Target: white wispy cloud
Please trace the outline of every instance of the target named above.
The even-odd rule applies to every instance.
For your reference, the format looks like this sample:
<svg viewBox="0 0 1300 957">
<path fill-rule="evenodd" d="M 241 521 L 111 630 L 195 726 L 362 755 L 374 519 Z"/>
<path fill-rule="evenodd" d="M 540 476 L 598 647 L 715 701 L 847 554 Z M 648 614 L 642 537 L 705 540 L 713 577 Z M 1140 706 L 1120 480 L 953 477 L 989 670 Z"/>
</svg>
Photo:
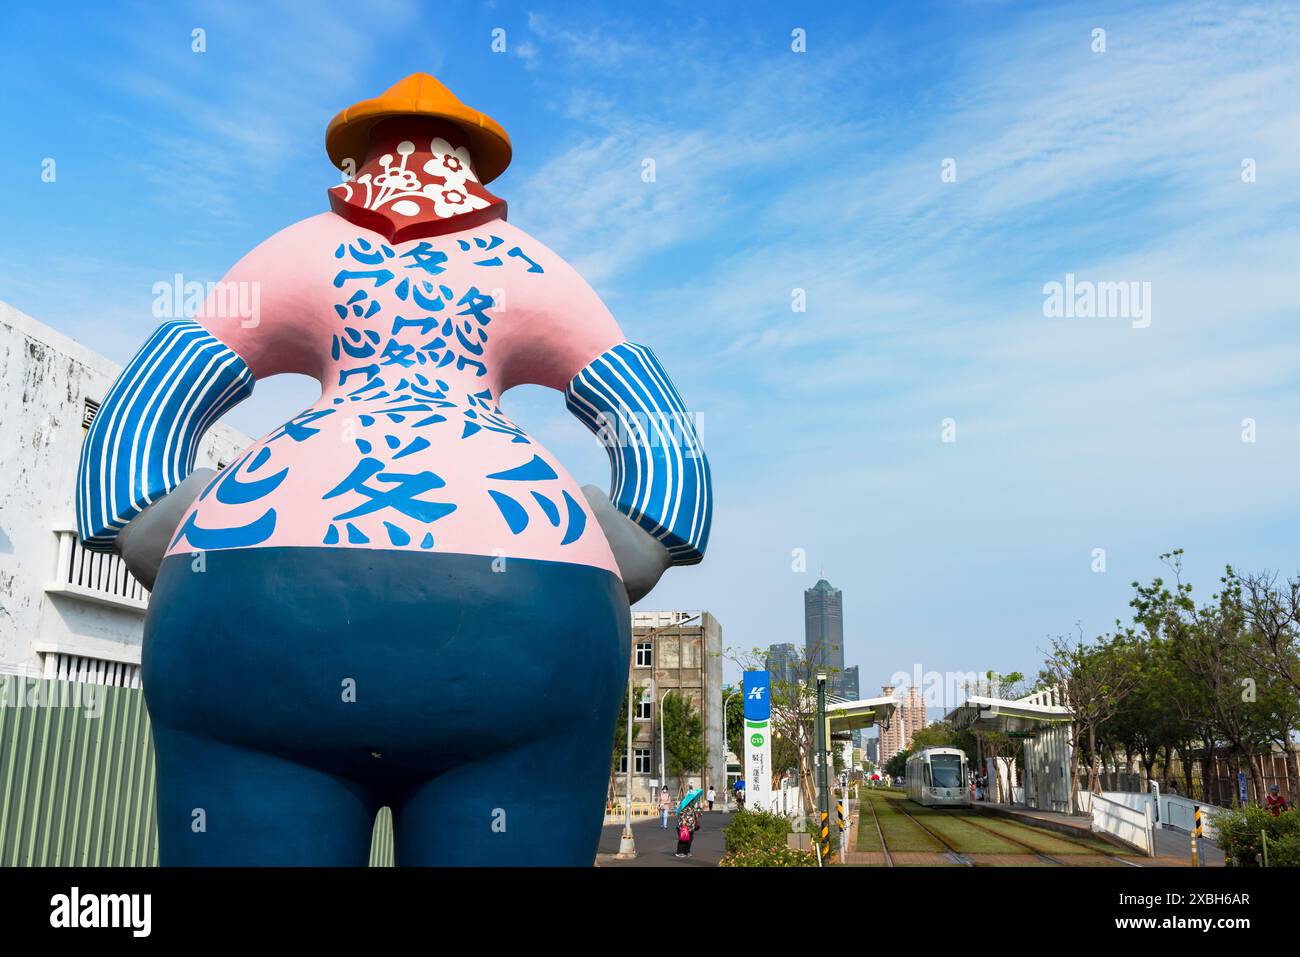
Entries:
<svg viewBox="0 0 1300 957">
<path fill-rule="evenodd" d="M 1278 555 L 1252 541 L 1253 523 L 1292 514 L 1294 451 L 1300 438 L 1300 338 L 1294 333 L 1300 236 L 1300 11 L 1277 3 L 1234 7 L 1180 2 L 1131 13 L 1116 6 L 1078 17 L 1056 6 L 977 37 L 940 70 L 918 110 L 870 108 L 873 46 L 843 38 L 801 57 L 725 52 L 698 70 L 689 50 L 658 71 L 630 51 L 647 94 L 634 111 L 584 116 L 589 139 L 558 154 L 524 186 L 519 220 L 586 268 L 628 326 L 658 347 L 707 419 L 720 488 L 715 561 L 656 592 L 655 603 L 701 604 L 738 582 L 781 581 L 794 546 L 818 550 L 840 573 L 838 581 L 886 630 L 910 627 L 908 608 L 932 606 L 934 593 L 953 596 L 923 627 L 926 638 L 945 648 L 973 615 L 980 634 L 1031 627 L 1030 638 L 1083 617 L 1098 628 L 1123 611 L 1126 573 L 1170 544 L 1213 541 L 1202 561 L 1272 561 Z M 1150 281 L 1154 322 L 1141 330 L 1122 320 L 1049 320 L 1042 315 L 1042 285 L 1070 273 L 1097 280 Z M 1001 614 L 996 592 L 1051 566 L 1076 576 L 1045 585 L 1045 606 Z M 1079 598 L 1092 546 L 1109 545 L 1119 572 Z M 763 612 L 765 641 L 799 634 L 797 601 L 773 621 Z M 666 156 L 654 189 L 636 179 L 639 156 Z M 599 96 L 600 79 L 573 74 L 568 102 Z M 1241 419 L 1259 420 L 1259 442 L 1241 442 Z M 958 443 L 940 443 L 940 421 L 957 419 Z M 808 314 L 790 312 L 792 288 L 807 290 Z M 1093 26 L 1107 29 L 1107 52 L 1088 49 Z M 956 158 L 958 182 L 941 182 L 940 163 Z M 1241 182 L 1242 159 L 1257 161 L 1258 182 Z M 758 625 L 742 601 L 723 610 Z M 864 84 L 848 93 L 847 79 L 859 65 Z"/>
</svg>

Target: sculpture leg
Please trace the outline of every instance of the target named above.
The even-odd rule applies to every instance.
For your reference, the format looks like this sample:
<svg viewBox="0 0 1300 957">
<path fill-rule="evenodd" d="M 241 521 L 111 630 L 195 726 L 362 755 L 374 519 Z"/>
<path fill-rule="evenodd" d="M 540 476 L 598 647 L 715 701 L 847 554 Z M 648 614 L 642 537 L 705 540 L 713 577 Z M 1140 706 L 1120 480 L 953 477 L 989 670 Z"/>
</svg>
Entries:
<svg viewBox="0 0 1300 957">
<path fill-rule="evenodd" d="M 534 741 L 462 764 L 408 793 L 393 807 L 397 865 L 402 866 L 447 866 L 536 865 L 589 867 L 593 864 L 600 837 L 617 706 L 616 700 L 610 713 L 581 731 Z"/>
<path fill-rule="evenodd" d="M 362 787 L 344 779 L 277 756 L 234 746 L 154 723 L 153 729 L 158 771 L 158 823 L 161 866 L 281 865 L 286 866 L 365 866 L 368 862 L 375 809 Z"/>
</svg>

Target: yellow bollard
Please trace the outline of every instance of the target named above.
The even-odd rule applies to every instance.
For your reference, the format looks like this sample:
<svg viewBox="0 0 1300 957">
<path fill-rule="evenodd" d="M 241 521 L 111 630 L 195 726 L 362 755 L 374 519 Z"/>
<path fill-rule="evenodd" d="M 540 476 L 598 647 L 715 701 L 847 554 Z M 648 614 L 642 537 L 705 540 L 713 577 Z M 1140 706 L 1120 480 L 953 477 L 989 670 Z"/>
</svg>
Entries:
<svg viewBox="0 0 1300 957">
<path fill-rule="evenodd" d="M 1198 848 L 1199 840 L 1202 835 L 1202 828 L 1201 807 L 1198 805 L 1194 807 L 1194 825 L 1192 830 L 1191 843 L 1192 867 L 1199 867 L 1199 859 Z"/>
</svg>

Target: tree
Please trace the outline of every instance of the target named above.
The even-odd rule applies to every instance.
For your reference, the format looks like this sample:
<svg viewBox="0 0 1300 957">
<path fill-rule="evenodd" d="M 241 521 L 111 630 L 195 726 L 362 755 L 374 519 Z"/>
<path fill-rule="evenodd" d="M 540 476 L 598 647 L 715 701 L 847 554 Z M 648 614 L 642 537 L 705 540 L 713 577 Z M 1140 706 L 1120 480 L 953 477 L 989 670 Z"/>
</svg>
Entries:
<svg viewBox="0 0 1300 957">
<path fill-rule="evenodd" d="M 744 757 L 743 741 L 744 729 L 744 701 L 740 689 L 726 684 L 721 691 L 725 706 L 726 747 L 739 758 L 743 764 Z"/>
<path fill-rule="evenodd" d="M 1076 812 L 1080 772 L 1078 755 L 1081 747 L 1086 747 L 1089 758 L 1089 791 L 1099 793 L 1100 760 L 1097 743 L 1099 729 L 1114 716 L 1123 701 L 1136 684 L 1136 673 L 1126 660 L 1124 650 L 1114 638 L 1099 637 L 1095 645 L 1085 645 L 1081 630 L 1078 639 L 1058 636 L 1052 639 L 1049 656 L 1045 663 L 1045 677 L 1061 689 L 1063 699 L 1073 714 L 1072 728 L 1071 813 Z"/>
<path fill-rule="evenodd" d="M 620 759 L 626 755 L 627 743 L 628 708 L 627 696 L 623 694 L 620 698 L 620 708 L 613 740 L 611 760 L 611 774 L 618 773 Z"/>
<path fill-rule="evenodd" d="M 1136 610 L 1135 617 L 1151 635 L 1166 635 L 1175 656 L 1191 680 L 1196 698 L 1207 707 L 1213 734 L 1228 742 L 1234 755 L 1241 758 L 1258 794 L 1264 791 L 1255 758 L 1271 738 L 1266 708 L 1259 704 L 1257 693 L 1250 690 L 1257 684 L 1252 666 L 1252 635 L 1247 612 L 1244 585 L 1229 566 L 1221 582 L 1224 588 L 1205 605 L 1198 607 L 1192 597 L 1192 584 L 1182 581 L 1182 549 L 1176 549 L 1160 556 L 1173 573 L 1172 589 L 1159 577 L 1146 587 L 1134 582 L 1136 595 L 1131 604 Z"/>
<path fill-rule="evenodd" d="M 913 753 L 911 750 L 902 750 L 890 757 L 886 762 L 884 766 L 885 772 L 892 778 L 905 776 L 907 761 Z"/>
<path fill-rule="evenodd" d="M 1246 648 L 1247 658 L 1276 684 L 1290 689 L 1289 695 L 1279 689 L 1275 693 L 1285 695 L 1283 711 L 1293 707 L 1300 698 L 1300 578 L 1289 578 L 1279 583 L 1277 574 L 1266 572 L 1240 578 L 1244 614 L 1254 639 Z M 1293 716 L 1288 723 L 1283 720 L 1279 742 L 1286 755 L 1289 781 L 1300 781 L 1300 761 L 1292 734 L 1297 720 Z M 1237 577 L 1230 565 L 1227 575 Z M 1296 801 L 1300 796 L 1293 791 L 1291 798 Z"/>
<path fill-rule="evenodd" d="M 693 705 L 689 697 L 674 690 L 664 695 L 662 733 L 668 774 L 679 778 L 679 793 L 685 793 L 684 779 L 687 775 L 702 773 L 706 757 L 702 718 Z"/>
</svg>

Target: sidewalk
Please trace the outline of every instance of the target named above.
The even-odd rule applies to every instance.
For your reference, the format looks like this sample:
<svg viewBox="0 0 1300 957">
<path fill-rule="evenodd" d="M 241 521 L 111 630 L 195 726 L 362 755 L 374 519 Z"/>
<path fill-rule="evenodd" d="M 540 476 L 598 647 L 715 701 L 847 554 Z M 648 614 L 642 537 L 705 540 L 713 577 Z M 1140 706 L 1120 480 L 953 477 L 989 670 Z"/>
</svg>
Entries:
<svg viewBox="0 0 1300 957">
<path fill-rule="evenodd" d="M 731 812 L 714 811 L 701 814 L 701 828 L 695 835 L 690 858 L 679 859 L 674 856 L 676 845 L 676 817 L 670 814 L 668 829 L 661 829 L 659 818 L 633 821 L 632 827 L 638 856 L 630 861 L 617 860 L 614 855 L 618 853 L 623 824 L 607 824 L 603 827 L 595 867 L 716 867 L 725 852 L 722 830 L 731 820 Z"/>
</svg>

